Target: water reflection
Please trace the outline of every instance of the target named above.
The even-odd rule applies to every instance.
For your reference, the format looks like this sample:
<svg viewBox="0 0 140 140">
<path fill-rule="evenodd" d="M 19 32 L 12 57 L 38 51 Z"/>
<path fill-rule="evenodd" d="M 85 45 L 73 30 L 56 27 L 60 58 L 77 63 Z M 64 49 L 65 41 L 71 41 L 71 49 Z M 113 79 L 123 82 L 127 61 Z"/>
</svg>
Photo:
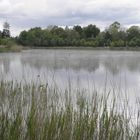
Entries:
<svg viewBox="0 0 140 140">
<path fill-rule="evenodd" d="M 38 70 L 40 70 L 42 68 L 47 68 L 51 70 L 59 70 L 64 69 L 66 70 L 71 69 L 75 71 L 85 70 L 89 72 L 93 72 L 97 70 L 99 67 L 99 59 L 97 58 L 92 59 L 92 58 L 87 59 L 81 58 L 71 58 L 72 56 L 71 57 L 62 59 L 63 58 L 51 58 L 45 57 L 47 58 L 43 59 L 40 57 L 35 57 L 37 56 L 32 57 L 28 57 L 24 56 L 21 59 L 22 66 L 23 65 L 27 65 Z"/>
<path fill-rule="evenodd" d="M 10 72 L 10 62 L 11 62 L 9 58 L 7 57 L 0 57 L 0 65 L 3 70 L 6 74 Z"/>
<path fill-rule="evenodd" d="M 46 68 L 56 70 L 66 69 L 71 69 L 75 71 L 86 70 L 84 71 L 93 72 L 101 68 L 99 67 L 102 66 L 107 70 L 114 75 L 116 75 L 122 70 L 128 70 L 131 72 L 138 72 L 140 67 L 139 61 L 140 59 L 140 53 L 134 52 L 120 52 L 98 51 L 92 51 L 94 52 L 86 51 L 66 51 L 62 50 L 52 51 L 45 51 L 47 52 L 41 51 L 37 52 L 35 49 L 34 51 L 24 52 L 21 57 L 21 61 L 22 65 L 27 65 L 31 67 L 39 70 L 42 68 Z"/>
<path fill-rule="evenodd" d="M 32 80 L 35 81 L 48 82 L 54 82 L 54 81 L 62 87 L 68 86 L 69 78 L 75 87 L 78 85 L 83 88 L 93 88 L 93 86 L 101 89 L 106 86 L 115 88 L 114 87 L 120 91 L 121 87 L 122 89 L 135 90 L 137 94 L 140 91 L 140 62 L 139 64 L 140 56 L 140 52 L 115 51 L 95 51 L 63 50 L 28 50 L 21 53 L 5 53 L 0 55 L 0 70 L 1 74 L 0 79 L 24 81 L 28 82 Z"/>
</svg>

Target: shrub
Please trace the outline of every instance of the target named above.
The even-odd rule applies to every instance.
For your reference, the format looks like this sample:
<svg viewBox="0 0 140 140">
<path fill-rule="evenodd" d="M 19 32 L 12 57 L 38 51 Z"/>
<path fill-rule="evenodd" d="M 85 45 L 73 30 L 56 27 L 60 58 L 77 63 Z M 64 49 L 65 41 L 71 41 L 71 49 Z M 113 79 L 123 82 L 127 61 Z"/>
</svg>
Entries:
<svg viewBox="0 0 140 140">
<path fill-rule="evenodd" d="M 117 40 L 119 41 L 115 41 L 111 42 L 110 47 L 124 47 L 125 46 L 125 42 L 122 40 Z"/>
</svg>

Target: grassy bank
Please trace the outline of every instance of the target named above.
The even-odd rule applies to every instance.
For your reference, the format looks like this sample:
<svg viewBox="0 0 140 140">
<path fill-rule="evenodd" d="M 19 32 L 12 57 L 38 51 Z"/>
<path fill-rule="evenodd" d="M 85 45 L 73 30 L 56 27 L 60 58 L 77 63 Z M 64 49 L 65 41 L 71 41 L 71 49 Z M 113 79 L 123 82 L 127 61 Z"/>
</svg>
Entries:
<svg viewBox="0 0 140 140">
<path fill-rule="evenodd" d="M 76 97 L 72 97 L 71 89 L 62 92 L 55 87 L 53 88 L 46 85 L 40 85 L 30 84 L 22 86 L 21 84 L 16 84 L 12 82 L 1 82 L 0 85 L 0 139 L 3 140 L 95 140 L 140 140 L 139 132 L 140 133 L 139 117 L 139 113 L 134 114 L 125 110 L 127 107 L 121 109 L 116 106 L 117 100 L 113 97 L 108 109 L 108 96 L 99 97 L 98 93 L 95 92 L 91 98 L 86 97 L 87 93 L 76 90 L 74 94 Z M 132 121 L 132 115 L 135 115 L 136 117 L 135 121 Z M 139 104 L 136 106 L 139 107 Z"/>
<path fill-rule="evenodd" d="M 0 47 L 0 53 L 7 52 L 21 52 L 22 48 L 21 46 L 15 45 L 10 47 L 4 46 L 6 47 Z"/>
<path fill-rule="evenodd" d="M 17 44 L 14 39 L 8 38 L 3 38 L 5 39 L 0 39 L 0 52 L 20 52 L 22 50 L 22 46 Z"/>
</svg>

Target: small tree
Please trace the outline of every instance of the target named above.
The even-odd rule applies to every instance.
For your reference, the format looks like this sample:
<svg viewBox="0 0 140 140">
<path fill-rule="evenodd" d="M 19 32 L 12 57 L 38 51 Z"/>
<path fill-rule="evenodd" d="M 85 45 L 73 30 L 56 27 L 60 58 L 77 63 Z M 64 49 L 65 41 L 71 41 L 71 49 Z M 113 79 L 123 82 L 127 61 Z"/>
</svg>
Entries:
<svg viewBox="0 0 140 140">
<path fill-rule="evenodd" d="M 3 25 L 3 30 L 2 37 L 10 37 L 10 24 L 7 22 L 6 21 Z"/>
<path fill-rule="evenodd" d="M 2 36 L 2 31 L 0 31 L 0 39 Z"/>
</svg>

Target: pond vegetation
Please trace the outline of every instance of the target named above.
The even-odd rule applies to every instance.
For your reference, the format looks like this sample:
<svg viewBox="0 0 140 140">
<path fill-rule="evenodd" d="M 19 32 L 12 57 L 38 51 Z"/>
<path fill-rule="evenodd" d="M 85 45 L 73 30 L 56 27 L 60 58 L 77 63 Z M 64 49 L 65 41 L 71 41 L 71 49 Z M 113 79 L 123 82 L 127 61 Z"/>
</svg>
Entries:
<svg viewBox="0 0 140 140">
<path fill-rule="evenodd" d="M 7 82 L 2 81 L 0 84 L 0 139 L 5 140 L 95 140 L 139 140 L 140 138 L 140 119 L 139 112 L 140 103 L 139 99 L 136 105 L 138 110 L 134 113 L 132 109 L 128 110 L 129 101 L 126 98 L 125 102 L 121 105 L 117 105 L 118 98 L 116 97 L 110 98 L 109 93 L 102 96 L 100 96 L 95 90 L 90 99 L 87 95 L 87 91 L 83 90 L 84 91 L 75 90 L 75 93 L 73 94 L 70 88 L 64 91 L 60 91 L 57 87 L 49 87 L 48 84 L 41 84 L 37 85 L 33 83 L 27 84 L 22 85 L 14 82 Z M 70 95 L 74 95 L 74 97 Z"/>
</svg>

